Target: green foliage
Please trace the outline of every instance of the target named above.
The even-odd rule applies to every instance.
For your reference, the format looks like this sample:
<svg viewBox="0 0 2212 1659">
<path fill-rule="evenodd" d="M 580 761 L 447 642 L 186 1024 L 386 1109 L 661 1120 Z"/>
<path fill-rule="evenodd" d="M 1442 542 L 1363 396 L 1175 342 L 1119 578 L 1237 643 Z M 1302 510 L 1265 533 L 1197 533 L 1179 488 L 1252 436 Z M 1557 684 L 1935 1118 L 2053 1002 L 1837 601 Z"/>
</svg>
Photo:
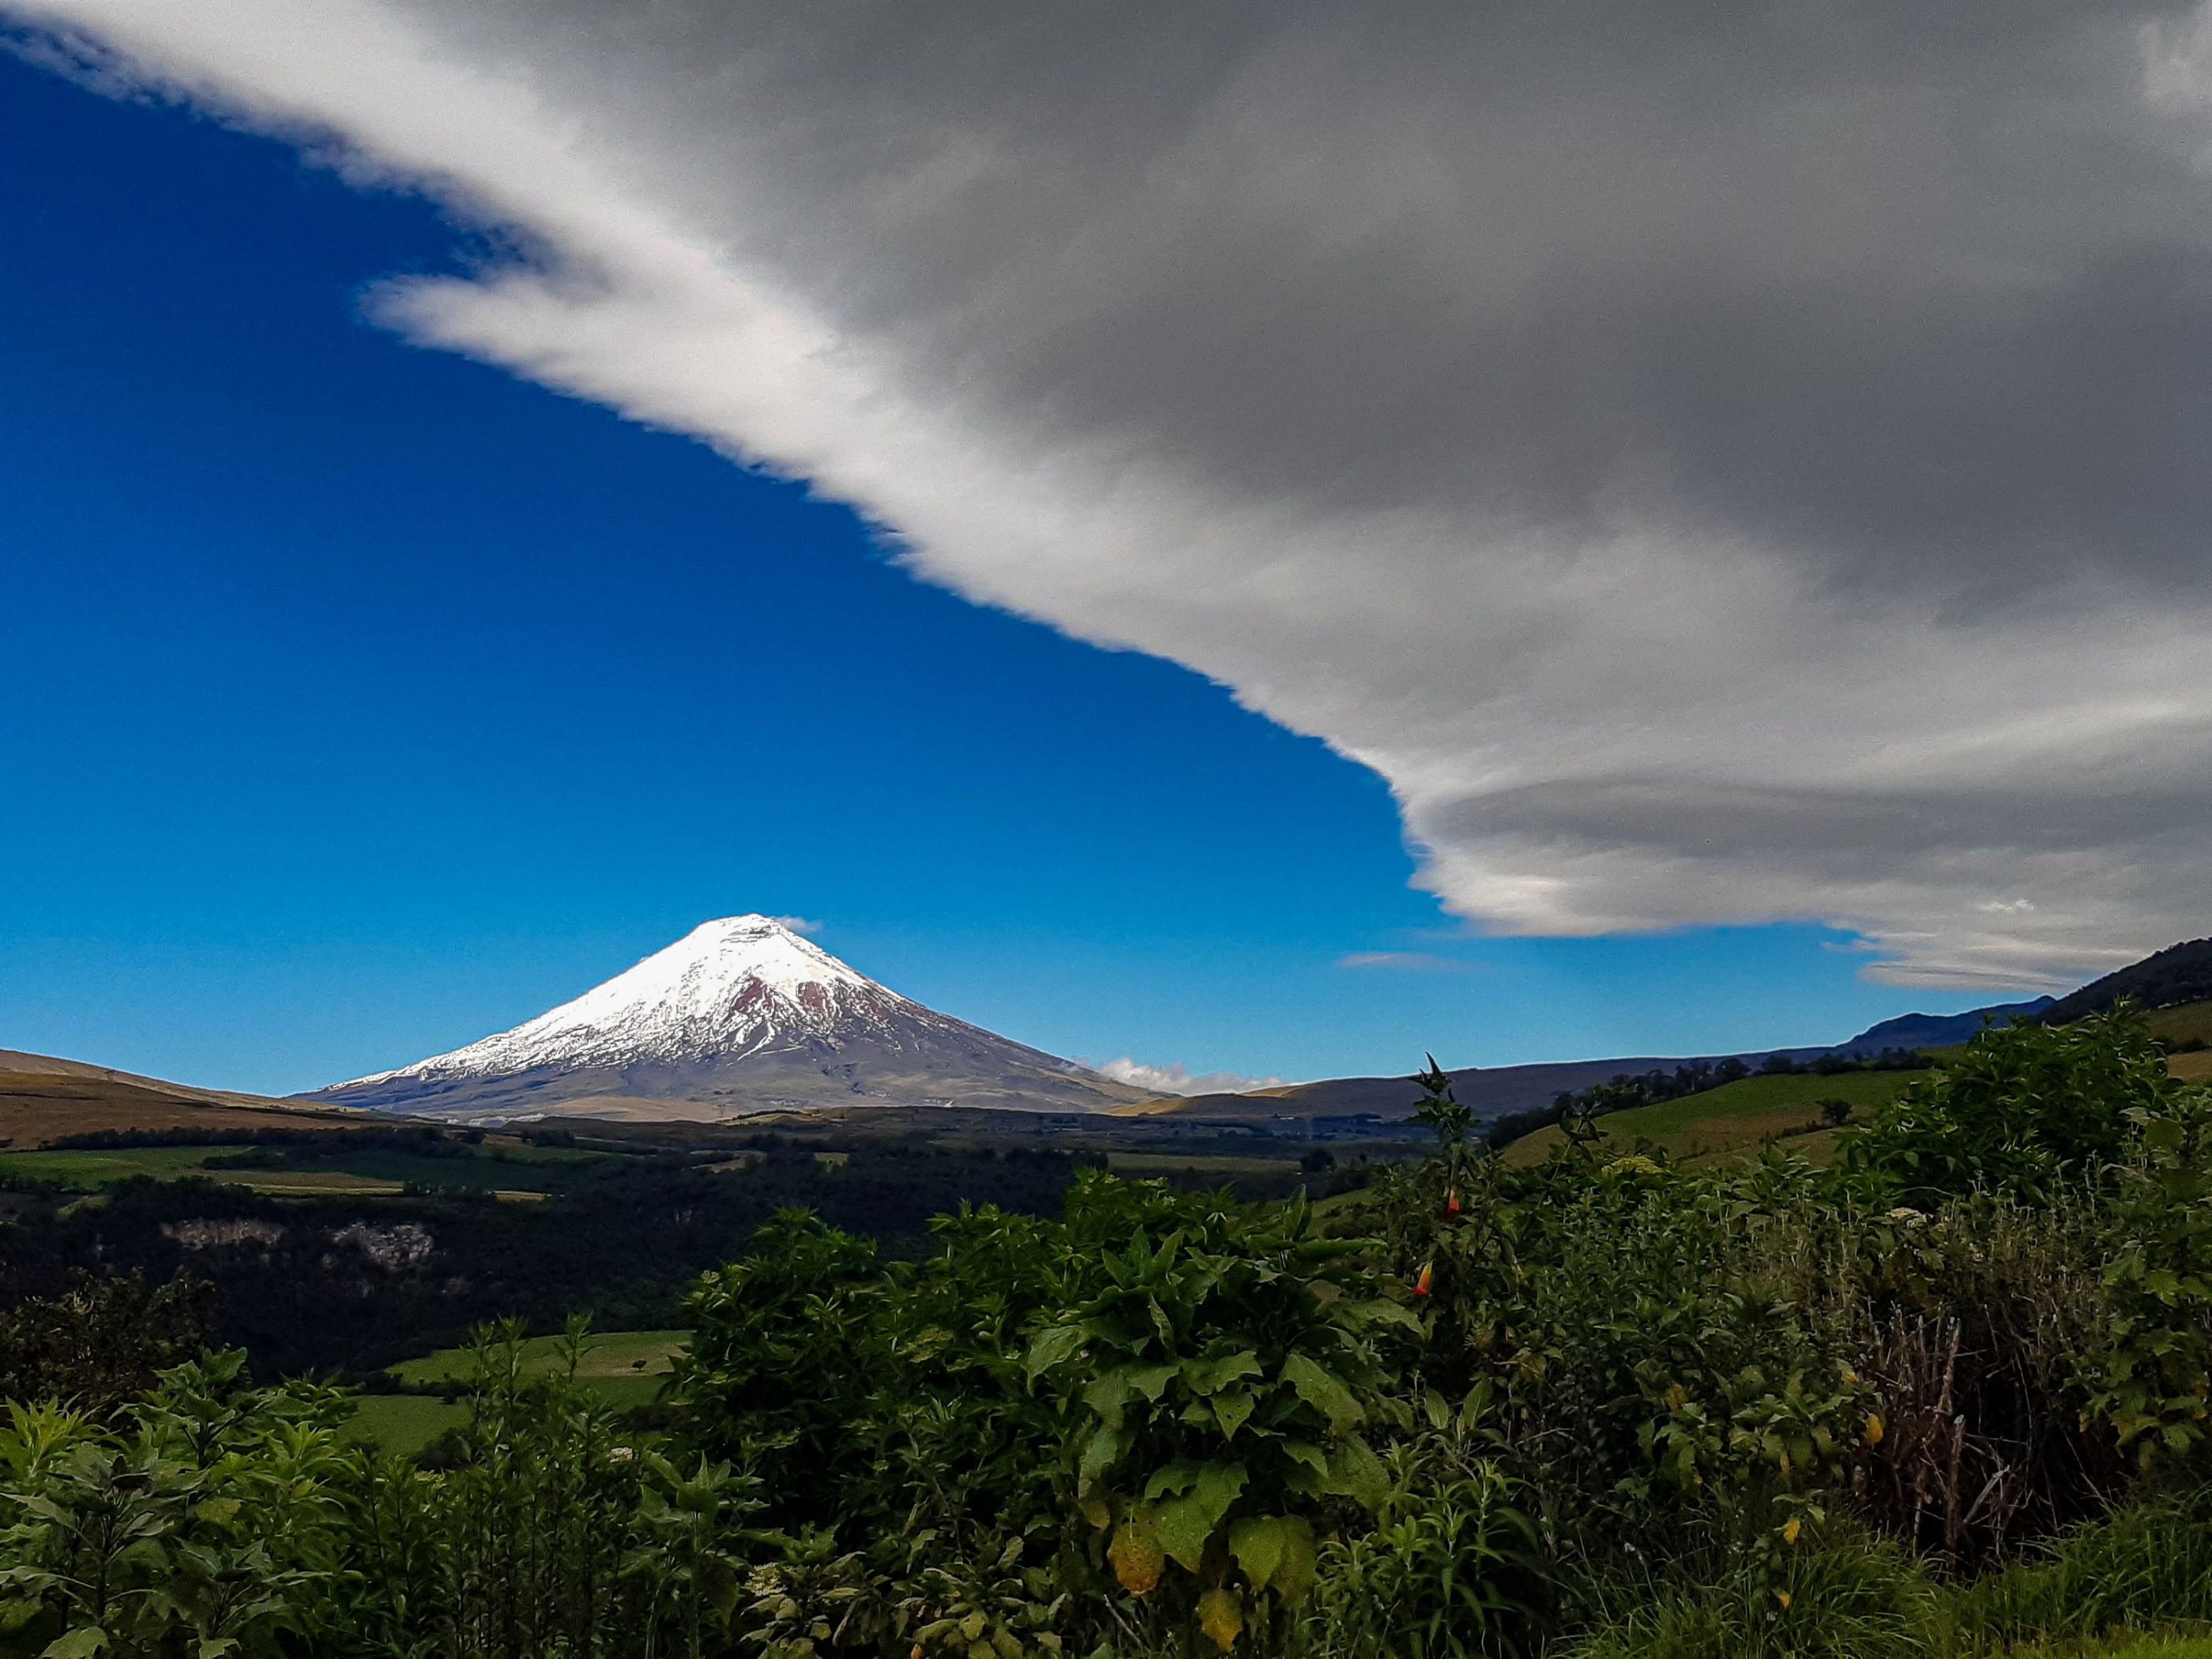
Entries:
<svg viewBox="0 0 2212 1659">
<path fill-rule="evenodd" d="M 2129 1117 L 2140 1133 L 2137 1157 L 2124 1173 L 2123 1193 L 2116 1209 L 2118 1237 L 2108 1274 L 2112 1293 L 2108 1342 L 2094 1370 L 2091 1409 L 2110 1421 L 2145 1465 L 2196 1455 L 2204 1448 L 2208 1394 L 2212 1395 L 2212 1090 L 2171 1091 L 2154 1104 L 2131 1109 Z"/>
<path fill-rule="evenodd" d="M 26 1299 L 0 1314 L 0 1399 L 66 1399 L 93 1410 L 108 1409 L 148 1391 L 160 1371 L 194 1358 L 205 1345 L 211 1286 L 180 1277 L 150 1290 L 141 1273 L 100 1278 L 79 1272 L 64 1295 Z"/>
<path fill-rule="evenodd" d="M 1984 1032 L 1942 1069 L 1910 1088 L 1850 1146 L 1848 1166 L 1905 1194 L 1959 1193 L 1981 1188 L 2011 1190 L 2041 1198 L 2067 1180 L 2097 1179 L 2128 1144 L 2132 1114 L 2160 1115 L 2176 1091 L 2161 1047 L 2138 1018 L 2124 1006 L 2067 1027 L 2028 1023 Z"/>
<path fill-rule="evenodd" d="M 1944 1651 L 1948 1629 L 1941 1599 L 1923 1573 L 1899 1552 L 1844 1527 L 1794 1549 L 1777 1571 L 1758 1555 L 1721 1548 L 1682 1563 L 1663 1581 L 1629 1575 L 1600 1587 L 1591 1598 L 1601 1613 L 1594 1627 L 1567 1649 L 1568 1659 L 1918 1659 Z"/>
<path fill-rule="evenodd" d="M 1306 1600 L 1314 1574 L 1316 1524 L 1342 1504 L 1374 1512 L 1387 1497 L 1388 1478 L 1363 1429 L 1375 1417 L 1383 1372 L 1376 1339 L 1387 1328 L 1419 1331 L 1419 1322 L 1353 1266 L 1358 1244 L 1315 1236 L 1304 1200 L 1259 1211 L 1186 1202 L 1164 1213 L 1139 1214 L 1123 1249 L 1101 1256 L 1090 1294 L 1035 1334 L 1026 1367 L 1039 1386 L 1083 1403 L 1090 1424 L 1073 1444 L 1074 1501 L 1101 1534 L 1120 1587 L 1140 1597 L 1172 1581 L 1219 1644 L 1232 1646 L 1236 1632 L 1282 1618 Z M 1097 1203 L 1104 1188 L 1079 1194 Z"/>
<path fill-rule="evenodd" d="M 1985 1646 L 2051 1636 L 2094 1637 L 2112 1629 L 2152 1627 L 2185 1621 L 2212 1624 L 2212 1500 L 2202 1488 L 2164 1492 L 2047 1541 L 2000 1572 L 1967 1588 L 1954 1599 L 1954 1620 L 1966 1637 Z"/>
<path fill-rule="evenodd" d="M 0 1451 L 0 1653 L 68 1656 L 163 1651 L 175 1639 L 188 1638 L 198 1656 L 270 1651 L 280 1632 L 307 1628 L 319 1597 L 333 1582 L 340 1504 L 331 1486 L 341 1461 L 333 1431 L 342 1405 L 329 1392 L 301 1387 L 250 1395 L 238 1390 L 236 1355 L 173 1370 L 118 1429 L 58 1407 L 11 1405 Z"/>
<path fill-rule="evenodd" d="M 1435 1393 L 1421 1397 L 1416 1434 L 1389 1450 L 1390 1489 L 1373 1531 L 1340 1534 L 1324 1545 L 1316 1583 L 1313 1641 L 1320 1650 L 1347 1659 L 1457 1659 L 1533 1651 L 1553 1595 L 1536 1526 L 1514 1503 L 1518 1486 L 1495 1459 L 1496 1439 L 1486 1426 L 1490 1389 L 1482 1384 L 1455 1409 Z"/>
<path fill-rule="evenodd" d="M 1993 1031 L 1882 1118 L 1835 1171 L 1781 1157 L 1710 1172 L 1582 1136 L 1528 1170 L 1490 1156 L 1433 1065 L 1424 1080 L 1436 1156 L 1379 1181 L 1360 1213 L 1377 1238 L 1323 1237 L 1303 1201 L 1259 1204 L 1086 1175 L 1056 1220 L 978 1208 L 939 1218 L 926 1250 L 896 1260 L 805 1212 L 784 1212 L 692 1294 L 693 1336 L 651 1431 L 617 1418 L 586 1376 L 580 1328 L 548 1353 L 510 1328 L 481 1333 L 465 1365 L 465 1424 L 412 1461 L 373 1455 L 336 1437 L 347 1404 L 327 1389 L 246 1387 L 235 1356 L 145 1374 L 112 1356 L 76 1368 L 78 1401 L 18 1401 L 0 1443 L 0 1655 L 472 1658 L 1186 1659 L 1206 1650 L 1316 1659 L 1994 1655 L 2007 1643 L 2212 1616 L 2212 1503 L 2203 1455 L 2212 1349 L 2212 1098 L 2153 1074 L 2140 1030 L 2123 1016 L 2069 1031 Z"/>
<path fill-rule="evenodd" d="M 696 1332 L 691 1349 L 675 1364 L 675 1380 L 706 1425 L 714 1450 L 757 1457 L 784 1509 L 793 1514 L 817 1514 L 847 1485 L 865 1476 L 867 1449 L 845 1431 L 873 1393 L 884 1285 L 873 1243 L 836 1231 L 808 1211 L 786 1211 L 757 1233 L 748 1259 L 704 1276 L 686 1307 Z"/>
</svg>

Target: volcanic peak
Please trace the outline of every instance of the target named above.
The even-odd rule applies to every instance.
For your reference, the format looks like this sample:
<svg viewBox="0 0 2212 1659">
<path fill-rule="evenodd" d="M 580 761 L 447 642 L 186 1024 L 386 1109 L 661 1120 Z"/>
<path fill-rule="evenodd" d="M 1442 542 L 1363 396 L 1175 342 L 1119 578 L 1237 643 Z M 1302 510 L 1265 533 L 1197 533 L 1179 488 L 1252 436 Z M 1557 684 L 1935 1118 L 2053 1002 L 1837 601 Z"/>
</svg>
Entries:
<svg viewBox="0 0 2212 1659">
<path fill-rule="evenodd" d="M 541 1067 L 738 1058 L 793 1044 L 884 1030 L 902 1019 L 938 1024 L 944 1018 L 876 984 L 776 920 L 758 914 L 707 921 L 678 941 L 575 999 L 507 1031 L 403 1069 L 413 1075 L 496 1076 Z M 369 1084 L 402 1074 L 394 1071 L 357 1081 Z"/>
</svg>

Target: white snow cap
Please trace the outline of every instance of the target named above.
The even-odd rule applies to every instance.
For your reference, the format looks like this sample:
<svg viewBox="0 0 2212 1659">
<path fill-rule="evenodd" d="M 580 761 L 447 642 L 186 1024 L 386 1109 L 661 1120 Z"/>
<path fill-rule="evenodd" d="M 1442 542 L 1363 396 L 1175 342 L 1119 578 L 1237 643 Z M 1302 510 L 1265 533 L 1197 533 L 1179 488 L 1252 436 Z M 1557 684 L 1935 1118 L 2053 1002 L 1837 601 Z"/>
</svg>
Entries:
<svg viewBox="0 0 2212 1659">
<path fill-rule="evenodd" d="M 582 995 L 504 1033 L 402 1069 L 358 1080 L 366 1084 L 403 1075 L 496 1076 L 542 1067 L 738 1058 L 811 1040 L 831 1040 L 902 1020 L 945 1024 L 944 1018 L 886 990 L 770 916 L 751 914 L 704 922 L 682 939 Z"/>
</svg>

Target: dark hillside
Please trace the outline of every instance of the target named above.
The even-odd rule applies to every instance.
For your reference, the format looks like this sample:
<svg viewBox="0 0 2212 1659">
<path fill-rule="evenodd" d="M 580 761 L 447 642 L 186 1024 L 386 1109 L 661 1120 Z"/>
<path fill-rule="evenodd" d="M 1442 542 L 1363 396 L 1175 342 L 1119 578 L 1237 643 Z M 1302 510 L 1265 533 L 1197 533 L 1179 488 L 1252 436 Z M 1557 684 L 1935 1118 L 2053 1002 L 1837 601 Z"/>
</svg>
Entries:
<svg viewBox="0 0 2212 1659">
<path fill-rule="evenodd" d="M 2212 999 L 2212 939 L 2202 939 L 2177 944 L 2094 981 L 2052 1005 L 2041 1017 L 2048 1023 L 2062 1024 L 2108 1009 L 2124 997 L 2148 1010 Z"/>
<path fill-rule="evenodd" d="M 2054 1000 L 2046 996 L 2027 1001 L 1990 1006 L 1954 1015 L 1932 1015 L 1913 1012 L 1881 1022 L 1836 1048 L 1839 1054 L 1878 1054 L 1888 1051 L 1952 1047 L 1966 1043 L 1979 1034 L 1985 1024 L 2005 1024 L 2015 1018 L 2039 1018 L 2051 1006 Z"/>
</svg>

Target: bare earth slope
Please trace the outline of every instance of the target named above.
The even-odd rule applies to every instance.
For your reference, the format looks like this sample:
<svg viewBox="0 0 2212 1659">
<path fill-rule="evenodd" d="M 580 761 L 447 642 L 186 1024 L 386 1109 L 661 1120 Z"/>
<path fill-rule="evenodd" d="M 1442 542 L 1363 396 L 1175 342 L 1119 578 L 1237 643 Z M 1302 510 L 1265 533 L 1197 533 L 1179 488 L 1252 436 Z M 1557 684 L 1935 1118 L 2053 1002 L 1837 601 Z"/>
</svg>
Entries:
<svg viewBox="0 0 2212 1659">
<path fill-rule="evenodd" d="M 946 1105 L 1056 1111 L 1103 1110 L 1148 1097 L 1139 1091 L 890 993 L 768 916 L 748 915 L 713 921 L 568 1004 L 459 1050 L 322 1091 L 308 1098 L 460 1121 L 538 1115 L 702 1121 L 763 1111 L 842 1105 Z"/>
</svg>

